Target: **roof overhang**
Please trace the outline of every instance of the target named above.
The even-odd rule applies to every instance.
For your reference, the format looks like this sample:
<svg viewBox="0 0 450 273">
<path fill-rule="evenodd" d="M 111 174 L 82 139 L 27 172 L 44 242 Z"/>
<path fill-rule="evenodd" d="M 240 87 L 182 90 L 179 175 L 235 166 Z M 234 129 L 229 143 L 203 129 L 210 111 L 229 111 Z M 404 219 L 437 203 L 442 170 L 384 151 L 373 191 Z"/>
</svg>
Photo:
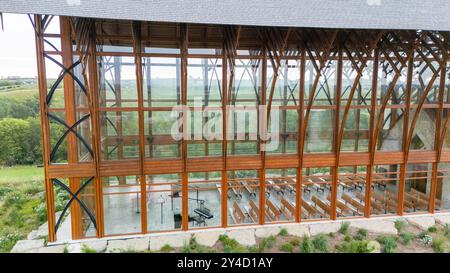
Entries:
<svg viewBox="0 0 450 273">
<path fill-rule="evenodd" d="M 218 1 L 208 0 L 113 0 L 109 1 L 99 0 L 42 0 L 38 1 L 18 0 L 0 0 L 0 12 L 9 13 L 26 13 L 97 18 L 167 22 L 175 22 L 213 24 L 300 27 L 336 28 L 381 29 L 400 29 L 450 31 L 450 0 L 445 0 L 315 0 L 311 1 L 299 0 L 261 0 L 257 1 L 237 0 Z"/>
</svg>

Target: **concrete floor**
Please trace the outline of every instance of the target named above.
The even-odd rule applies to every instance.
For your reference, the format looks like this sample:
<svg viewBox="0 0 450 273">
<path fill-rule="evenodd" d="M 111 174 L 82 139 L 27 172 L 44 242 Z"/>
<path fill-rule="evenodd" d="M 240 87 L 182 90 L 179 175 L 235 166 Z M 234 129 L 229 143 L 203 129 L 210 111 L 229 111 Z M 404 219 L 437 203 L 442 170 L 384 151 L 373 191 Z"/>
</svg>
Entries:
<svg viewBox="0 0 450 273">
<path fill-rule="evenodd" d="M 103 200 L 104 209 L 105 235 L 141 233 L 140 193 L 130 193 L 130 187 L 117 187 L 108 190 L 113 195 L 105 195 Z M 176 221 L 175 216 L 181 214 L 181 192 L 177 197 L 171 198 L 172 191 L 179 191 L 179 188 L 172 190 L 172 185 L 158 185 L 154 189 L 150 187 L 147 195 L 148 231 L 164 231 L 181 229 L 181 218 Z M 188 198 L 189 228 L 219 227 L 221 223 L 221 195 L 220 184 L 208 185 L 209 189 L 198 189 L 191 187 Z M 249 201 L 253 200 L 259 207 L 259 188 L 255 186 L 255 195 L 251 196 L 245 189 L 240 189 L 241 196 L 237 197 L 230 189 L 228 193 L 228 222 L 230 226 L 236 225 L 231 217 L 232 205 L 236 201 L 245 214 L 250 210 Z M 285 189 L 281 192 L 273 187 L 267 187 L 266 199 L 271 201 L 276 207 L 281 208 L 281 199 L 284 198 L 295 206 L 295 192 L 291 193 Z M 326 187 L 323 192 L 311 187 L 310 191 L 302 190 L 302 199 L 321 211 L 311 200 L 312 196 L 316 196 L 325 203 L 329 204 L 327 197 L 331 192 L 331 188 Z M 193 211 L 202 205 L 197 199 L 204 200 L 204 208 L 208 208 L 213 217 L 200 224 L 193 219 L 199 215 Z M 57 233 L 58 240 L 70 240 L 71 235 L 70 220 L 70 215 L 68 214 Z M 366 188 L 343 188 L 339 185 L 338 192 L 339 197 L 346 193 L 355 198 L 357 192 L 364 194 Z M 398 188 L 394 185 L 388 185 L 387 190 L 391 192 L 397 192 Z M 91 225 L 87 231 L 87 235 L 95 235 L 95 229 Z M 375 186 L 373 190 L 381 194 L 385 191 L 382 187 Z M 243 224 L 250 224 L 254 222 L 247 216 Z M 286 217 L 282 215 L 279 221 L 287 221 Z M 312 219 L 308 215 L 301 215 L 305 219 Z M 131 186 L 132 190 L 136 190 L 139 186 Z M 359 215 L 345 215 L 350 217 Z M 266 222 L 271 221 L 266 218 Z"/>
</svg>

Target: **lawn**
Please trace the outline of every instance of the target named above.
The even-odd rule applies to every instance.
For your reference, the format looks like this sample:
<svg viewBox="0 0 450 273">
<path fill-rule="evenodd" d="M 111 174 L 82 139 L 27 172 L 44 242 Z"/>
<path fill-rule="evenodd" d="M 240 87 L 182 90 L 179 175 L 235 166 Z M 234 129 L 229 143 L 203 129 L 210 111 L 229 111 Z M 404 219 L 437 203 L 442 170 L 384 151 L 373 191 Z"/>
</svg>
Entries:
<svg viewBox="0 0 450 273">
<path fill-rule="evenodd" d="M 44 175 L 44 169 L 36 166 L 28 165 L 23 166 L 16 166 L 10 167 L 0 166 L 0 185 L 5 184 L 14 184 L 30 182 L 37 181 L 43 181 Z"/>
<path fill-rule="evenodd" d="M 0 252 L 9 252 L 17 241 L 26 238 L 27 234 L 46 221 L 46 213 L 44 189 L 43 174 L 43 168 L 39 168 L 35 166 L 22 166 L 6 167 L 2 166 L 0 169 Z"/>
</svg>

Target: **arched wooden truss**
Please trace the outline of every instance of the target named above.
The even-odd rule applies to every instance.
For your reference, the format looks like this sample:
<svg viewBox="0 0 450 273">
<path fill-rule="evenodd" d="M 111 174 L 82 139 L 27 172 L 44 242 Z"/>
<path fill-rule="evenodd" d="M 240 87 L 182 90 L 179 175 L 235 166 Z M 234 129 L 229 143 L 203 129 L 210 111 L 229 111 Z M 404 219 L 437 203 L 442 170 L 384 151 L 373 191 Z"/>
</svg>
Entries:
<svg viewBox="0 0 450 273">
<path fill-rule="evenodd" d="M 444 116 L 447 78 L 448 54 L 450 50 L 450 37 L 448 33 L 429 31 L 407 31 L 279 28 L 149 23 L 60 17 L 60 33 L 47 33 L 46 29 L 54 17 L 37 15 L 30 18 L 36 31 L 36 40 L 39 80 L 43 149 L 49 222 L 49 241 L 56 241 L 56 232 L 64 215 L 55 218 L 55 188 L 60 187 L 71 196 L 63 211 L 71 211 L 72 237 L 78 239 L 85 237 L 81 220 L 85 211 L 94 225 L 97 238 L 105 236 L 101 177 L 135 175 L 140 179 L 142 216 L 141 233 L 147 233 L 146 176 L 151 174 L 180 173 L 183 196 L 188 196 L 188 173 L 214 171 L 222 172 L 222 226 L 227 228 L 227 171 L 253 169 L 259 170 L 260 190 L 259 202 L 265 203 L 265 170 L 271 168 L 297 168 L 297 182 L 302 180 L 302 168 L 327 166 L 332 168 L 331 219 L 336 219 L 336 191 L 338 180 L 338 167 L 362 165 L 367 167 L 364 217 L 370 217 L 370 201 L 373 166 L 383 164 L 400 164 L 400 189 L 398 195 L 398 214 L 403 214 L 403 204 L 406 167 L 408 163 L 433 163 L 433 176 L 429 212 L 433 214 L 438 162 L 450 162 L 450 153 L 443 147 L 450 120 L 450 115 Z M 250 53 L 243 57 L 251 60 L 251 69 L 261 69 L 260 90 L 255 89 L 256 103 L 269 106 L 266 115 L 270 116 L 278 79 L 283 73 L 284 60 L 295 60 L 300 68 L 299 82 L 291 87 L 287 94 L 294 103 L 281 105 L 288 110 L 295 110 L 298 116 L 297 133 L 286 133 L 283 139 L 296 140 L 296 153 L 269 154 L 258 149 L 256 154 L 248 155 L 229 154 L 228 149 L 233 146 L 227 139 L 221 140 L 221 155 L 190 158 L 188 154 L 189 140 L 174 141 L 165 136 L 154 137 L 149 143 L 144 115 L 156 106 L 144 104 L 144 79 L 150 72 L 137 68 L 145 66 L 144 58 L 153 55 L 144 51 L 146 42 L 156 47 L 177 49 L 180 53 L 162 53 L 154 56 L 177 56 L 180 61 L 180 88 L 178 102 L 187 106 L 187 67 L 191 48 L 211 48 L 217 50 L 213 57 L 221 61 L 222 79 L 218 79 L 222 111 L 234 104 L 239 82 L 236 68 L 243 49 Z M 330 151 L 314 154 L 306 149 L 311 113 L 315 107 L 329 110 L 333 113 L 332 144 Z M 439 86 L 434 149 L 421 151 L 411 149 L 415 128 L 421 113 L 435 104 L 429 102 L 429 94 L 438 82 Z M 137 92 L 137 100 L 134 106 L 121 106 L 121 93 L 114 81 L 121 81 L 112 74 L 110 82 L 102 80 L 106 73 L 113 73 L 115 56 L 133 57 L 134 61 Z M 368 147 L 366 151 L 346 151 L 342 149 L 343 142 L 350 133 L 346 133 L 346 125 L 351 109 L 365 105 L 370 114 L 370 127 L 367 131 Z M 393 99 L 404 101 L 403 113 L 394 120 L 404 123 L 401 151 L 381 151 L 381 140 L 387 120 L 395 117 L 383 115 Z M 111 121 L 103 111 L 137 111 L 137 135 L 123 137 L 121 120 Z M 169 160 L 152 158 L 151 145 L 172 144 L 179 145 L 180 156 Z M 47 83 L 46 66 L 50 61 L 60 67 L 61 73 L 53 84 Z M 51 125 L 54 121 L 66 128 L 57 143 L 50 143 Z M 377 98 L 380 67 L 389 78 L 389 85 L 384 93 Z M 115 137 L 103 142 L 101 123 L 110 123 L 116 132 Z M 137 153 L 135 158 L 122 158 L 123 148 L 127 143 L 137 143 Z M 78 197 L 88 184 L 92 184 L 92 204 L 87 205 Z M 109 89 L 117 102 L 111 106 L 103 102 L 99 91 Z M 104 43 L 112 46 L 126 44 L 133 49 L 128 52 L 104 51 Z M 371 77 L 371 92 L 361 94 L 361 80 L 365 73 Z M 396 82 L 406 73 L 406 92 L 399 97 Z M 306 61 L 311 65 L 313 80 L 309 88 L 305 87 Z M 65 144 L 67 151 L 65 163 L 56 162 L 57 150 Z M 64 103 L 62 107 L 52 105 L 56 92 L 64 92 Z M 301 194 L 296 199 L 296 221 L 301 221 Z M 325 92 L 327 99 L 325 104 L 315 105 L 319 92 Z M 330 77 L 335 77 L 336 89 L 331 91 L 325 84 Z M 104 69 L 99 73 L 99 58 L 109 56 L 108 61 L 102 63 Z M 223 115 L 223 134 L 227 135 L 227 115 Z M 183 197 L 183 216 L 187 214 L 187 197 Z M 264 224 L 266 211 L 261 209 L 259 224 Z M 412 91 L 413 76 L 421 85 Z M 119 160 L 109 160 L 108 156 L 116 152 Z M 187 219 L 183 218 L 182 229 L 188 230 Z M 272 69 L 272 79 L 267 80 L 268 69 Z M 301 192 L 301 181 L 295 185 L 297 192 Z M 51 43 L 56 38 L 61 42 L 59 47 Z M 209 98 L 211 90 L 205 90 L 205 97 Z M 159 107 L 161 111 L 170 111 L 169 107 Z M 351 84 L 343 87 L 343 79 Z M 265 142 L 258 139 L 258 148 Z M 198 56 L 212 57 L 201 52 Z M 361 134 L 353 134 L 353 138 L 359 138 Z M 150 157 L 145 153 L 148 145 Z M 103 150 L 110 152 L 102 157 Z M 330 69 L 332 61 L 336 66 Z M 268 124 L 257 124 L 264 127 Z"/>
</svg>

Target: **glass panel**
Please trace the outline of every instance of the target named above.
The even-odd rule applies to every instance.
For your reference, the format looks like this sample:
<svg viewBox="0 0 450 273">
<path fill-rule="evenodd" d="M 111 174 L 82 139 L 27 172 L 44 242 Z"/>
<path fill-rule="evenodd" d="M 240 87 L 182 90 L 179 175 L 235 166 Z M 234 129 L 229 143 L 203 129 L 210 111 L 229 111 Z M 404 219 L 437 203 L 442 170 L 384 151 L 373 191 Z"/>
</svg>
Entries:
<svg viewBox="0 0 450 273">
<path fill-rule="evenodd" d="M 398 189 L 400 181 L 400 165 L 379 165 L 374 167 L 374 171 L 372 175 L 372 182 L 373 188 L 371 196 L 371 215 L 397 214 L 398 198 Z"/>
<path fill-rule="evenodd" d="M 227 149 L 228 154 L 232 155 L 243 154 L 256 154 L 259 152 L 258 123 L 258 111 L 257 107 L 260 103 L 261 83 L 261 61 L 258 59 L 236 59 L 234 75 L 232 93 L 229 99 L 229 106 L 237 106 L 233 111 L 228 111 L 227 125 L 228 133 L 227 137 L 228 141 Z"/>
<path fill-rule="evenodd" d="M 131 158 L 137 158 L 139 157 L 138 116 L 137 112 L 119 112 L 100 112 L 101 128 L 101 145 L 102 159 L 109 160 L 117 160 Z"/>
<path fill-rule="evenodd" d="M 103 187 L 104 226 L 106 235 L 137 233 L 141 232 L 141 201 L 140 184 L 138 176 L 117 176 L 112 177 L 102 177 Z"/>
<path fill-rule="evenodd" d="M 188 194 L 189 224 L 189 228 L 208 227 L 214 227 L 221 226 L 221 221 L 222 199 L 221 176 L 221 172 L 209 172 L 205 173 L 189 173 Z"/>
<path fill-rule="evenodd" d="M 365 202 L 366 180 L 366 166 L 349 166 L 347 167 L 340 167 L 338 170 L 338 179 L 337 202 L 336 204 L 337 208 L 337 217 L 355 217 L 364 215 Z"/>
<path fill-rule="evenodd" d="M 100 107 L 138 107 L 137 92 L 136 69 L 133 57 L 107 56 L 104 56 L 99 58 L 98 62 L 99 80 L 99 91 Z"/>
<path fill-rule="evenodd" d="M 217 156 L 222 154 L 222 120 L 222 59 L 205 59 L 189 58 L 188 63 L 187 72 L 188 76 L 187 87 L 187 105 L 196 107 L 191 109 L 191 117 L 190 121 L 191 131 L 191 138 L 188 142 L 188 157 L 203 156 Z"/>
<path fill-rule="evenodd" d="M 266 169 L 266 183 L 265 214 L 265 222 L 295 221 L 296 217 L 296 184 L 297 170 L 293 168 L 291 169 Z"/>
<path fill-rule="evenodd" d="M 302 219 L 316 219 L 320 218 L 329 219 L 332 210 L 330 200 L 331 200 L 332 184 L 331 167 L 323 167 L 321 168 L 304 168 L 303 171 L 302 196 Z"/>
<path fill-rule="evenodd" d="M 260 184 L 258 171 L 254 170 L 240 170 L 238 171 L 228 171 L 228 223 L 230 226 L 237 225 L 255 223 L 259 223 L 259 194 Z"/>
<path fill-rule="evenodd" d="M 331 152 L 333 149 L 333 139 L 335 123 L 334 114 L 335 110 L 316 109 L 312 109 L 309 117 L 305 142 L 305 152 L 310 153 L 327 152 Z"/>
<path fill-rule="evenodd" d="M 180 58 L 171 58 L 153 57 L 151 58 L 143 58 L 143 91 L 144 107 L 171 107 L 181 104 L 181 62 Z"/>
<path fill-rule="evenodd" d="M 163 174 L 157 175 L 147 176 L 147 213 L 148 229 L 150 232 L 157 231 L 180 230 L 182 225 L 182 210 L 181 189 L 182 189 L 181 182 L 181 175 L 177 174 Z"/>
<path fill-rule="evenodd" d="M 404 198 L 404 212 L 424 212 L 428 211 L 432 174 L 432 163 L 420 164 L 408 164 L 407 167 L 406 180 Z"/>
<path fill-rule="evenodd" d="M 436 186 L 435 207 L 435 211 L 446 211 L 450 210 L 450 163 L 439 163 L 438 167 L 437 182 Z"/>
<path fill-rule="evenodd" d="M 144 131 L 146 143 L 145 148 L 145 156 L 151 158 L 177 158 L 181 156 L 181 144 L 171 133 L 172 128 L 179 128 L 178 124 L 178 117 L 174 117 L 170 111 L 144 111 Z"/>
<path fill-rule="evenodd" d="M 84 189 L 80 192 L 79 196 L 80 200 L 84 203 L 93 217 L 95 217 L 95 192 L 94 181 L 89 178 L 81 178 L 80 181 L 80 186 L 87 182 L 88 182 L 88 185 L 84 187 Z M 81 216 L 83 237 L 96 237 L 96 230 L 91 219 L 88 214 L 84 209 L 81 209 Z"/>
</svg>

